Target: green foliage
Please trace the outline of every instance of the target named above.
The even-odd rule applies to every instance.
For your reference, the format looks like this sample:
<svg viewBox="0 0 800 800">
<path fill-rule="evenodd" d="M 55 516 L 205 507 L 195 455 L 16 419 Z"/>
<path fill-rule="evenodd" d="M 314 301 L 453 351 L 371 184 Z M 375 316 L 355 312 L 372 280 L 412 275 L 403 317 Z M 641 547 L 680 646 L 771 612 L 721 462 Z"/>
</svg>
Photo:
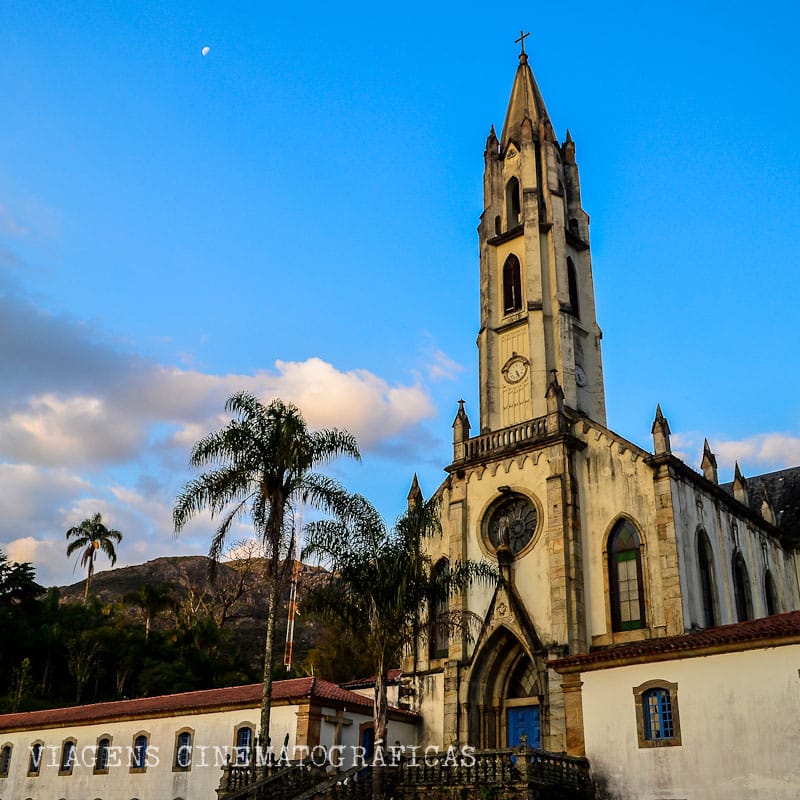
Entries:
<svg viewBox="0 0 800 800">
<path fill-rule="evenodd" d="M 232 631 L 220 631 L 212 615 L 197 615 L 187 624 L 179 624 L 176 618 L 162 630 L 152 630 L 148 641 L 139 619 L 133 617 L 125 604 L 104 604 L 90 596 L 86 603 L 61 603 L 57 589 L 44 592 L 36 582 L 31 564 L 11 564 L 0 551 L 0 618 L 3 634 L 0 639 L 0 713 L 70 705 L 76 702 L 93 702 L 253 682 L 258 676 Z M 161 586 L 154 596 L 162 597 Z"/>
<path fill-rule="evenodd" d="M 431 609 L 434 614 L 441 601 L 475 580 L 495 581 L 496 573 L 489 565 L 469 562 L 452 565 L 448 570 L 436 570 L 426 549 L 426 540 L 441 532 L 436 501 L 416 502 L 399 519 L 393 529 L 388 529 L 374 507 L 361 495 L 351 495 L 336 518 L 311 523 L 306 526 L 306 545 L 304 557 L 316 557 L 330 568 L 330 578 L 305 599 L 304 610 L 318 613 L 352 635 L 362 637 L 376 677 L 375 718 L 375 739 L 385 738 L 386 713 L 385 680 L 388 669 L 399 664 L 405 646 L 414 644 L 419 636 L 431 626 Z M 449 614 L 444 623 L 463 630 L 467 620 Z"/>
<path fill-rule="evenodd" d="M 66 531 L 66 539 L 71 540 L 66 551 L 68 557 L 77 551 L 81 551 L 80 562 L 81 566 L 87 569 L 87 576 L 84 597 L 85 602 L 88 597 L 91 582 L 94 572 L 94 565 L 97 552 L 102 551 L 109 559 L 113 567 L 117 559 L 115 544 L 119 544 L 122 539 L 122 533 L 115 529 L 108 529 L 103 523 L 101 513 L 96 513 L 91 517 L 84 520 L 77 526 L 72 527 Z"/>
<path fill-rule="evenodd" d="M 267 407 L 251 394 L 244 392 L 232 396 L 226 403 L 226 409 L 234 418 L 221 430 L 209 434 L 195 444 L 189 460 L 193 467 L 210 469 L 188 482 L 177 498 L 173 514 L 175 530 L 178 534 L 191 518 L 206 509 L 220 521 L 208 551 L 213 571 L 224 549 L 226 539 L 234 520 L 244 517 L 250 520 L 267 556 L 267 569 L 270 586 L 263 675 L 264 689 L 260 726 L 261 736 L 269 727 L 277 606 L 294 544 L 292 513 L 297 503 L 335 510 L 346 495 L 339 484 L 314 470 L 341 455 L 360 458 L 356 441 L 351 434 L 336 429 L 310 432 L 298 408 L 276 398 Z"/>
</svg>

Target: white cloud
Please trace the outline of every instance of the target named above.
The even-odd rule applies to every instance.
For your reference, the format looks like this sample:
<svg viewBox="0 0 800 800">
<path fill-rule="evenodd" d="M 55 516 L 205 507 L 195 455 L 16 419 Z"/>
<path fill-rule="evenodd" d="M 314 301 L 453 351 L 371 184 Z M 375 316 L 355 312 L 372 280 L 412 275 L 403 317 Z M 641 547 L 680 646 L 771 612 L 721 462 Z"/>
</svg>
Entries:
<svg viewBox="0 0 800 800">
<path fill-rule="evenodd" d="M 767 465 L 772 469 L 793 466 L 800 464 L 800 437 L 782 433 L 766 433 L 753 436 L 740 440 L 716 440 L 709 443 L 717 457 L 719 463 L 732 467 L 735 461 L 742 463 Z"/>
<path fill-rule="evenodd" d="M 455 380 L 460 373 L 464 372 L 465 367 L 454 360 L 441 350 L 437 349 L 432 355 L 431 362 L 428 366 L 428 375 L 431 381 L 435 381 L 446 380 L 450 381 Z"/>
<path fill-rule="evenodd" d="M 755 474 L 800 465 L 800 437 L 788 433 L 768 432 L 754 435 L 740 439 L 709 437 L 709 445 L 717 458 L 718 468 L 732 470 L 737 460 L 747 474 L 748 470 Z M 703 436 L 694 432 L 673 434 L 672 439 L 673 452 L 688 463 L 699 465 L 702 457 Z"/>
<path fill-rule="evenodd" d="M 144 441 L 144 430 L 125 417 L 124 409 L 99 397 L 83 396 L 60 397 L 49 393 L 32 397 L 24 409 L 11 413 L 0 425 L 0 449 L 6 458 L 31 462 L 41 465 L 80 465 L 98 462 L 120 461 L 132 457 Z"/>
<path fill-rule="evenodd" d="M 320 358 L 275 362 L 274 368 L 250 374 L 209 374 L 194 368 L 170 367 L 121 349 L 78 321 L 44 313 L 23 298 L 0 294 L 0 443 L 0 547 L 13 558 L 35 562 L 38 580 L 46 585 L 72 583 L 81 577 L 65 554 L 65 530 L 99 511 L 107 524 L 124 532 L 118 551 L 118 567 L 170 554 L 206 552 L 216 524 L 203 514 L 174 540 L 171 511 L 178 491 L 189 475 L 185 467 L 190 447 L 202 436 L 226 423 L 225 400 L 232 394 L 245 389 L 267 402 L 278 396 L 299 406 L 311 428 L 338 427 L 354 432 L 362 451 L 395 462 L 424 457 L 430 438 L 422 423 L 435 415 L 435 407 L 426 387 L 417 376 L 394 384 L 364 369 L 343 371 Z M 231 532 L 234 538 L 248 534 L 246 524 Z"/>
</svg>

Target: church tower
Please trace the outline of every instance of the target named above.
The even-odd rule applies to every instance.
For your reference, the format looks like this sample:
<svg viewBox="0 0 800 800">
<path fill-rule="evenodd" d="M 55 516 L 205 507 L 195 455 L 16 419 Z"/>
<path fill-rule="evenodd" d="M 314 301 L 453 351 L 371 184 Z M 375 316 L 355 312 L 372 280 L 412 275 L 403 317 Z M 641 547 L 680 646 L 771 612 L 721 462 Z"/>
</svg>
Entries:
<svg viewBox="0 0 800 800">
<path fill-rule="evenodd" d="M 547 415 L 545 395 L 554 375 L 564 391 L 564 403 L 605 426 L 606 416 L 600 342 L 602 335 L 596 321 L 589 238 L 589 219 L 582 207 L 575 145 L 568 131 L 565 143 L 558 143 L 541 94 L 528 62 L 522 37 L 522 49 L 499 141 L 492 126 L 485 149 L 484 208 L 479 227 L 481 302 L 478 342 L 480 377 L 480 433 L 485 433 Z"/>
</svg>

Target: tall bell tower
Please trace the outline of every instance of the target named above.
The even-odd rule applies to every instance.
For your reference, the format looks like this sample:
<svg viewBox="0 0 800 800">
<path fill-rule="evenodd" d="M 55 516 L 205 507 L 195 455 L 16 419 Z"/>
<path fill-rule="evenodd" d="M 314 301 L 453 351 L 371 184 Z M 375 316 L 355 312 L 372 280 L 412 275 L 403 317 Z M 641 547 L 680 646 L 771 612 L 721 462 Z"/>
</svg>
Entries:
<svg viewBox="0 0 800 800">
<path fill-rule="evenodd" d="M 601 349 L 602 333 L 596 321 L 589 237 L 589 219 L 582 207 L 574 143 L 568 131 L 565 142 L 559 145 L 525 51 L 524 34 L 520 37 L 521 53 L 499 141 L 492 126 L 485 148 L 484 209 L 478 230 L 480 243 L 480 329 L 478 337 L 480 382 L 480 425 L 482 434 L 546 415 L 546 391 L 555 374 L 564 391 L 564 404 L 605 425 L 606 419 Z"/>
</svg>

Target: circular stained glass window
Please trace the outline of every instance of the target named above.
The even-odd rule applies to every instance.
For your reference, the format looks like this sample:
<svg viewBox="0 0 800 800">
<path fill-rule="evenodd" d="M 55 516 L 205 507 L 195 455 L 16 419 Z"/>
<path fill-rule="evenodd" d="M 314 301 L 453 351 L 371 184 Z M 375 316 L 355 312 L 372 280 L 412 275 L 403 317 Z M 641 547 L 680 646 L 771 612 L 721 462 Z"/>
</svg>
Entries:
<svg viewBox="0 0 800 800">
<path fill-rule="evenodd" d="M 503 500 L 492 510 L 489 520 L 487 530 L 489 542 L 495 551 L 502 545 L 506 546 L 513 555 L 517 555 L 530 543 L 536 531 L 538 520 L 538 513 L 536 507 L 532 501 L 526 497 L 518 495 L 513 495 Z"/>
</svg>

